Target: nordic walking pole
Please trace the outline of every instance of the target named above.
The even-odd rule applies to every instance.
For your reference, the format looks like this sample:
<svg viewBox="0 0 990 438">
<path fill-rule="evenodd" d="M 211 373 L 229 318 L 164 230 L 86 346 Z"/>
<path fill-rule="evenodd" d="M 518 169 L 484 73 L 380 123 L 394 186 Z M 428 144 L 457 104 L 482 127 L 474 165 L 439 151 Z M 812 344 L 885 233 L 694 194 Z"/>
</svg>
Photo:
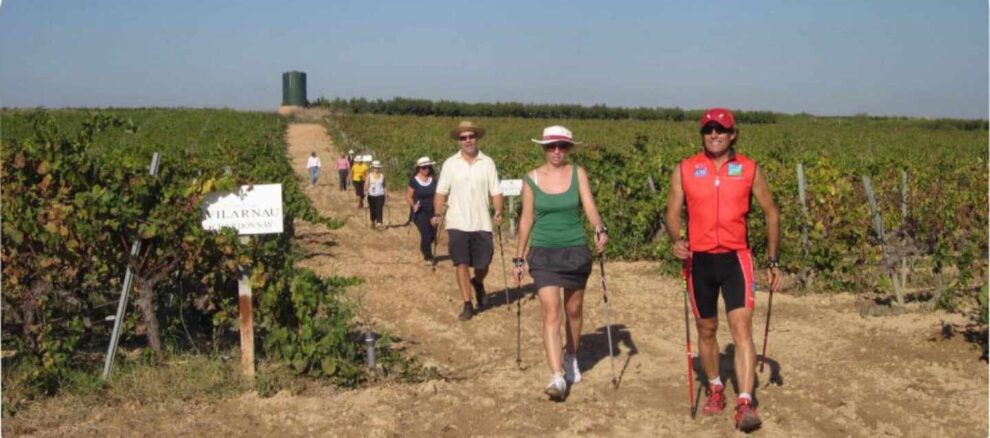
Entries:
<svg viewBox="0 0 990 438">
<path fill-rule="evenodd" d="M 438 244 L 440 233 L 445 217 L 446 206 L 444 206 L 444 211 L 440 215 L 441 219 L 437 226 L 435 233 L 433 245 L 432 271 L 434 274 L 436 271 L 437 261 L 437 252 Z"/>
<path fill-rule="evenodd" d="M 416 210 L 419 206 L 419 201 L 417 201 L 413 207 L 409 207 L 409 210 L 407 222 L 401 226 L 406 227 L 412 223 L 413 222 L 416 211 Z M 409 231 L 409 230 L 407 227 L 407 235 L 408 237 Z"/>
<path fill-rule="evenodd" d="M 416 211 L 419 207 L 421 202 L 417 201 L 414 205 L 413 207 L 410 207 L 408 216 L 407 221 L 403 226 L 407 226 L 411 224 L 413 222 Z"/>
<path fill-rule="evenodd" d="M 509 293 L 509 289 L 507 279 L 507 275 L 505 263 L 504 252 L 504 248 L 501 230 L 501 226 L 496 227 L 499 244 L 500 254 L 502 267 L 503 271 L 503 278 L 505 286 L 505 290 L 504 290 L 506 302 L 506 306 L 510 305 Z"/>
<path fill-rule="evenodd" d="M 517 353 L 516 360 L 517 368 L 521 370 L 524 369 L 523 366 L 521 356 L 521 308 L 522 296 L 517 301 L 517 310 L 516 314 L 517 318 Z"/>
<path fill-rule="evenodd" d="M 607 286 L 604 265 L 605 254 L 599 254 L 599 262 L 601 277 L 601 282 L 603 290 L 603 297 L 605 312 L 606 328 L 609 351 L 611 369 L 612 379 L 611 381 L 613 388 L 618 388 L 618 381 L 615 374 L 614 357 L 609 317 L 609 307 Z M 598 240 L 600 233 L 596 233 L 596 240 Z"/>
<path fill-rule="evenodd" d="M 523 370 L 524 368 L 522 364 L 521 353 L 521 308 L 522 296 L 517 299 L 516 313 L 517 319 L 517 348 L 516 365 L 519 370 Z M 517 274 L 514 270 L 514 277 L 516 281 L 516 287 L 520 289 L 522 280 L 522 273 L 520 272 Z M 515 262 L 514 267 L 515 269 Z"/>
<path fill-rule="evenodd" d="M 685 259 L 683 267 L 684 283 L 684 289 L 683 293 L 684 301 L 684 317 L 686 333 L 687 368 L 688 373 L 689 393 L 689 416 L 694 419 L 694 394 L 693 381 L 694 381 L 692 364 L 693 356 L 691 346 L 688 303 L 688 276 L 690 272 L 688 267 L 688 263 Z"/>
<path fill-rule="evenodd" d="M 767 346 L 771 312 L 772 306 L 773 288 L 771 286 L 768 301 L 767 312 L 764 335 L 763 339 L 762 354 L 762 359 L 760 362 L 759 372 L 763 373 L 764 369 L 764 365 L 767 360 Z"/>
</svg>

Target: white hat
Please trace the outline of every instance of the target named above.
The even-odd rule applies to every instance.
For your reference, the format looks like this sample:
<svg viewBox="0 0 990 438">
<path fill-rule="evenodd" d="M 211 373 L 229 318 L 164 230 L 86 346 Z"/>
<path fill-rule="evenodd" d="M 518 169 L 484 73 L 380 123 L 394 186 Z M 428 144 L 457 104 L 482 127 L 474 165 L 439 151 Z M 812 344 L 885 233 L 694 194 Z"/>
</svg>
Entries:
<svg viewBox="0 0 990 438">
<path fill-rule="evenodd" d="M 436 163 L 427 156 L 424 156 L 419 158 L 416 162 L 416 167 L 420 167 L 433 165 Z"/>
<path fill-rule="evenodd" d="M 572 144 L 582 144 L 577 142 L 573 141 L 573 136 L 570 130 L 562 126 L 554 125 L 555 126 L 546 127 L 543 131 L 543 140 L 531 139 L 534 142 L 543 145 L 545 145 L 553 143 L 564 142 Z"/>
<path fill-rule="evenodd" d="M 382 166 L 380 162 L 381 161 L 375 160 L 373 162 L 372 160 L 371 167 L 374 168 L 381 168 Z"/>
<path fill-rule="evenodd" d="M 354 154 L 354 150 L 353 149 L 349 149 L 351 150 L 348 150 L 348 154 Z"/>
</svg>

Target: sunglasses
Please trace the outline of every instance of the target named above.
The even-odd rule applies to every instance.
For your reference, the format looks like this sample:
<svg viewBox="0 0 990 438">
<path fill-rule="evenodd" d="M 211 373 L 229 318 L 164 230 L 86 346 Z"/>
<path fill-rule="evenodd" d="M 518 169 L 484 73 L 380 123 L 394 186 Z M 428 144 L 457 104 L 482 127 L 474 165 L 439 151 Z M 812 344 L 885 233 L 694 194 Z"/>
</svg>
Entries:
<svg viewBox="0 0 990 438">
<path fill-rule="evenodd" d="M 463 135 L 458 137 L 460 141 L 465 141 L 475 139 L 477 138 L 477 136 L 473 134 L 469 134 L 467 135 Z"/>
<path fill-rule="evenodd" d="M 563 142 L 558 143 L 554 143 L 543 145 L 543 149 L 547 152 L 554 151 L 552 150 L 558 149 L 565 152 L 571 149 L 573 145 L 569 143 Z"/>
<path fill-rule="evenodd" d="M 718 134 L 727 134 L 733 132 L 733 130 L 729 128 L 726 128 L 719 124 L 714 122 L 705 125 L 701 130 L 701 135 L 707 135 L 713 133 L 711 132 L 715 132 Z"/>
</svg>

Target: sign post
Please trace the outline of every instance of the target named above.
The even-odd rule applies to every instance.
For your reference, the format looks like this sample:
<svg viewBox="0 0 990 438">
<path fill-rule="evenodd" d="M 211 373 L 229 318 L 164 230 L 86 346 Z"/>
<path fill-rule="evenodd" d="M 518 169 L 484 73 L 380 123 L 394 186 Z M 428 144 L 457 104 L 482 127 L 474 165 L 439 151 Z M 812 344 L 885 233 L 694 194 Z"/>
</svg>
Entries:
<svg viewBox="0 0 990 438">
<path fill-rule="evenodd" d="M 239 324 L 241 351 L 241 361 L 243 373 L 249 377 L 254 377 L 254 361 L 253 312 L 253 296 L 251 288 L 249 270 L 245 267 L 241 266 L 241 273 L 238 283 L 238 298 Z M 246 236 L 239 237 L 241 244 L 248 245 L 250 241 L 250 237 Z"/>
<path fill-rule="evenodd" d="M 500 187 L 503 197 L 507 198 L 510 222 L 510 235 L 515 236 L 516 232 L 515 210 L 514 203 L 514 198 L 521 194 L 523 181 L 519 178 L 514 180 L 504 180 L 500 181 Z"/>
<path fill-rule="evenodd" d="M 260 234 L 277 234 L 283 231 L 283 217 L 281 184 L 262 185 L 242 186 L 238 192 L 214 193 L 207 196 L 201 209 L 203 218 L 202 225 L 206 230 L 219 230 L 225 227 L 237 228 L 241 244 L 250 244 L 250 236 Z M 253 298 L 250 282 L 250 269 L 246 266 L 240 266 L 241 273 L 238 283 L 238 301 L 242 373 L 250 378 L 254 376 Z"/>
</svg>

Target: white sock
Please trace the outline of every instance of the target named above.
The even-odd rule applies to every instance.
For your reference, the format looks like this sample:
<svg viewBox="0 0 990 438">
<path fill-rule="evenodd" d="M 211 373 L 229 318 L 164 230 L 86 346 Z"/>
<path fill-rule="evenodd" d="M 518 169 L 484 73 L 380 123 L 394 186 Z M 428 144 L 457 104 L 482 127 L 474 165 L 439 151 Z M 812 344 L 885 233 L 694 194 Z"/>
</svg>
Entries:
<svg viewBox="0 0 990 438">
<path fill-rule="evenodd" d="M 719 386 L 724 386 L 720 376 L 713 379 L 709 379 L 709 385 L 710 387 Z"/>
<path fill-rule="evenodd" d="M 750 393 L 746 392 L 742 392 L 738 394 L 738 399 L 744 399 L 749 401 L 752 402 L 752 398 Z"/>
</svg>

